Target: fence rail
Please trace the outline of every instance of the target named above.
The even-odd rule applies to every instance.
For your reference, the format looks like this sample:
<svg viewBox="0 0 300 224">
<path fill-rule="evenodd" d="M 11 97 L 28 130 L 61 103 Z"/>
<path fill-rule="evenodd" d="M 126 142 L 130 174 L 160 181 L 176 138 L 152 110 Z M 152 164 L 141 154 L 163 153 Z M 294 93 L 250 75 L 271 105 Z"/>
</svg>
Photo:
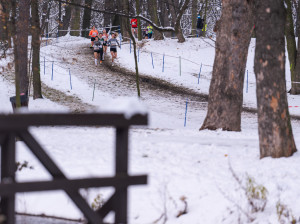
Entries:
<svg viewBox="0 0 300 224">
<path fill-rule="evenodd" d="M 22 114 L 0 115 L 0 133 L 1 155 L 1 173 L 0 194 L 1 198 L 0 207 L 0 214 L 6 218 L 5 224 L 15 224 L 15 194 L 21 192 L 45 191 L 54 190 L 64 190 L 66 193 L 85 216 L 89 223 L 94 224 L 101 224 L 108 213 L 114 210 L 115 216 L 115 223 L 120 224 L 127 224 L 127 207 L 128 195 L 127 188 L 132 185 L 147 184 L 147 175 L 129 176 L 128 171 L 128 141 L 129 127 L 132 125 L 147 125 L 148 121 L 147 115 L 136 114 L 130 118 L 126 118 L 123 114 L 102 114 L 98 113 L 90 114 Z M 65 175 L 59 168 L 29 131 L 29 127 L 36 126 L 100 126 L 113 126 L 116 128 L 115 167 L 115 176 L 102 178 L 67 179 Z M 16 166 L 16 137 L 19 137 L 28 147 L 46 169 L 53 177 L 53 181 L 23 182 L 16 182 L 15 178 Z M 115 187 L 115 192 L 101 208 L 95 211 L 91 208 L 79 192 L 79 188 L 102 187 L 106 187 L 111 186 Z"/>
</svg>

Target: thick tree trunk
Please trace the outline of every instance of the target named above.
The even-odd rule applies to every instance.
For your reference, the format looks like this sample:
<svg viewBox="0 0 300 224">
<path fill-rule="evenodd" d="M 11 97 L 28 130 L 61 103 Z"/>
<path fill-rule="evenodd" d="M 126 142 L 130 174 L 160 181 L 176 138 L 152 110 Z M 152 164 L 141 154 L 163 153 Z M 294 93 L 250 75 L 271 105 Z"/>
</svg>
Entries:
<svg viewBox="0 0 300 224">
<path fill-rule="evenodd" d="M 204 38 L 206 35 L 206 28 L 207 20 L 206 22 L 207 18 L 207 14 L 208 4 L 208 0 L 205 0 L 205 6 L 204 17 L 203 30 L 202 34 Z"/>
<path fill-rule="evenodd" d="M 83 32 L 82 30 L 81 36 L 89 38 L 88 33 L 88 29 L 92 28 L 91 27 L 90 23 L 91 19 L 91 10 L 87 8 L 84 9 L 83 18 L 82 26 Z M 85 0 L 85 6 L 89 7 L 90 8 L 91 8 L 93 1 L 94 0 Z"/>
<path fill-rule="evenodd" d="M 72 9 L 72 13 L 71 26 L 71 30 L 74 30 L 70 32 L 70 35 L 73 36 L 80 36 L 80 9 L 82 8 L 75 6 L 73 6 Z M 76 4 L 80 4 L 81 0 L 74 0 L 72 1 Z"/>
<path fill-rule="evenodd" d="M 5 41 L 8 39 L 8 31 L 7 27 L 8 19 L 7 4 L 6 0 L 1 0 L 0 3 L 0 40 Z"/>
<path fill-rule="evenodd" d="M 148 0 L 148 6 L 149 12 L 151 19 L 156 25 L 161 26 L 161 24 L 158 15 L 158 8 L 157 1 L 155 0 Z M 154 32 L 153 36 L 155 40 L 163 40 L 164 38 L 164 37 L 163 33 L 154 28 Z"/>
<path fill-rule="evenodd" d="M 196 36 L 197 20 L 197 15 L 198 11 L 197 13 L 198 0 L 192 0 L 192 10 L 191 8 L 192 14 L 192 27 L 191 34 L 192 36 Z"/>
<path fill-rule="evenodd" d="M 58 36 L 61 36 L 60 30 L 62 29 L 62 6 L 61 2 L 57 3 L 59 4 L 58 15 Z"/>
<path fill-rule="evenodd" d="M 212 78 L 210 85 L 209 94 L 208 111 L 201 129 L 209 129 L 214 130 L 219 129 L 233 131 L 241 131 L 241 117 L 243 98 L 243 84 L 248 51 L 253 24 L 253 17 L 250 3 L 248 1 L 240 0 L 224 0 L 223 3 L 222 14 L 218 31 L 217 29 L 216 50 Z"/>
<path fill-rule="evenodd" d="M 256 39 L 255 62 L 254 68 L 256 77 L 257 91 L 258 123 L 258 127 L 260 147 L 260 158 L 270 156 L 276 158 L 285 156 L 286 157 L 291 156 L 296 150 L 295 144 L 292 131 L 287 101 L 285 77 L 285 44 L 284 37 L 285 17 L 284 4 L 282 0 L 255 0 L 255 7 L 257 11 L 256 16 L 257 35 Z"/>
<path fill-rule="evenodd" d="M 175 30 L 175 33 L 178 39 L 178 42 L 181 43 L 185 42 L 185 40 L 181 27 L 180 21 L 183 14 L 182 10 L 179 11 L 178 9 L 179 7 L 179 3 L 176 1 L 168 0 L 169 2 L 170 11 Z M 178 21 L 178 18 L 181 13 L 180 19 Z M 186 2 L 189 2 L 189 0 L 186 0 Z"/>
<path fill-rule="evenodd" d="M 291 76 L 292 87 L 291 92 L 295 92 L 294 91 L 293 89 L 296 87 L 295 83 L 293 83 L 295 80 L 295 75 L 296 57 L 297 53 L 295 37 L 294 30 L 294 26 L 293 22 L 292 11 L 291 0 L 284 0 L 287 7 L 286 13 L 287 12 L 286 16 L 285 33 L 287 43 L 287 47 L 289 60 L 290 65 L 289 63 L 290 68 Z"/>
<path fill-rule="evenodd" d="M 139 18 L 137 19 L 138 27 L 138 40 L 141 41 L 142 39 L 142 32 L 141 23 L 141 19 Z M 140 5 L 140 0 L 136 0 L 136 13 L 138 16 L 141 12 Z"/>
<path fill-rule="evenodd" d="M 16 42 L 17 48 L 17 52 L 18 56 L 17 60 L 18 66 L 18 72 L 17 76 L 19 76 L 20 85 L 20 93 L 28 93 L 29 84 L 28 69 L 28 44 L 29 24 L 30 2 L 27 0 L 19 0 L 19 16 L 17 22 L 17 44 Z"/>
<path fill-rule="evenodd" d="M 292 86 L 290 93 L 295 95 L 299 95 L 300 93 L 300 44 L 300 39 L 298 34 L 298 47 L 297 56 L 296 65 L 294 73 L 294 79 L 291 81 L 293 81 Z M 297 20 L 299 24 L 300 18 L 300 5 L 298 2 L 298 6 L 297 13 L 298 11 L 297 18 Z M 298 23 L 297 28 L 297 32 L 299 35 L 300 31 L 300 26 Z"/>
<path fill-rule="evenodd" d="M 65 15 L 63 16 L 62 27 L 61 35 L 64 36 L 69 32 L 66 30 L 69 30 L 71 18 L 72 10 L 72 5 L 68 4 L 65 7 Z"/>
<path fill-rule="evenodd" d="M 40 73 L 40 33 L 41 33 L 39 16 L 38 5 L 38 0 L 31 0 L 31 4 L 32 24 L 31 28 L 32 40 L 32 51 L 33 49 L 32 60 L 33 80 L 33 99 L 42 98 L 41 84 Z"/>
<path fill-rule="evenodd" d="M 112 15 L 108 14 L 104 14 L 103 17 L 104 15 L 104 25 L 105 27 L 110 26 L 110 25 L 113 21 L 112 20 Z M 109 11 L 113 11 L 113 1 L 111 0 L 106 0 L 104 1 L 105 7 L 104 5 L 105 10 Z"/>
</svg>

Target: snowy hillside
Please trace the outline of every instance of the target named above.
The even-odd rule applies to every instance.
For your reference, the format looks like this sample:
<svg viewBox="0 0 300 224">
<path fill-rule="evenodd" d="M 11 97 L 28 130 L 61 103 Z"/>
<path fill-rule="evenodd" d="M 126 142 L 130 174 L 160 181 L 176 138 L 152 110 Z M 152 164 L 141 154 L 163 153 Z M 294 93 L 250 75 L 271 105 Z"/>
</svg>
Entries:
<svg viewBox="0 0 300 224">
<path fill-rule="evenodd" d="M 167 81 L 173 86 L 170 91 L 143 84 L 141 90 L 142 97 L 141 102 L 146 107 L 150 117 L 149 127 L 133 127 L 130 132 L 130 160 L 129 165 L 131 174 L 148 174 L 148 185 L 130 188 L 129 224 L 161 223 L 172 224 L 226 224 L 251 222 L 258 224 L 273 223 L 291 223 L 292 215 L 298 220 L 300 216 L 300 156 L 299 151 L 289 158 L 274 159 L 268 158 L 260 159 L 256 114 L 242 113 L 242 131 L 238 133 L 219 131 L 198 131 L 206 115 L 207 105 L 204 98 L 199 100 L 201 94 L 208 94 L 214 56 L 214 42 L 208 39 L 192 38 L 179 45 L 176 40 L 168 39 L 161 41 L 146 41 L 139 47 L 139 68 L 142 75 Z M 120 74 L 118 69 L 125 68 L 130 71 L 134 71 L 133 49 L 129 42 L 123 42 L 118 52 L 117 68 L 110 69 L 109 51 L 104 65 L 95 67 L 92 52 L 89 48 L 89 40 L 81 38 L 67 36 L 57 39 L 53 39 L 51 43 L 41 49 L 41 76 L 43 83 L 55 90 L 60 91 L 66 95 L 75 97 L 84 105 L 89 105 L 96 110 L 107 106 L 112 107 L 120 102 L 128 102 L 128 98 L 136 98 L 135 83 Z M 69 178 L 113 175 L 114 133 L 113 128 L 54 128 L 32 128 L 33 134 L 47 150 L 50 155 L 59 165 Z M 82 214 L 76 209 L 69 198 L 63 192 L 47 192 L 43 193 L 19 194 L 17 198 L 17 211 L 33 214 L 44 214 L 72 218 L 82 218 Z M 28 161 L 34 169 L 25 169 L 17 173 L 18 180 L 49 180 L 50 176 L 29 151 L 22 142 L 17 142 L 17 161 Z M 252 40 L 247 63 L 248 77 L 248 91 L 245 77 L 244 106 L 256 108 L 255 79 L 253 68 L 254 48 L 255 44 Z M 30 99 L 29 111 L 65 111 L 72 110 L 71 104 L 53 102 L 49 99 L 35 100 Z M 6 79 L 7 72 L 1 72 L 0 87 L 4 93 L 0 95 L 1 112 L 6 113 L 11 112 L 9 97 L 14 94 L 14 85 Z M 113 190 L 100 188 L 82 191 L 90 204 L 97 195 L 106 200 Z M 300 96 L 288 96 L 291 114 L 300 115 Z M 296 145 L 300 148 L 300 122 L 293 119 L 292 124 Z M 259 192 L 259 185 L 263 185 L 267 191 L 262 199 L 248 196 L 251 189 Z M 176 92 L 176 86 L 199 95 L 199 98 Z M 289 211 L 289 215 L 278 217 L 278 208 L 285 212 Z M 264 211 L 252 212 L 252 208 L 262 206 Z M 187 124 L 184 128 L 186 103 L 187 102 Z M 186 214 L 177 215 L 184 210 L 187 204 Z M 107 221 L 112 222 L 114 218 L 108 217 Z M 290 76 L 287 65 L 287 80 Z M 249 204 L 253 199 L 255 207 Z M 256 181 L 252 186 L 249 180 Z M 7 63 L 1 62 L 2 67 Z M 286 81 L 289 89 L 290 82 Z"/>
</svg>

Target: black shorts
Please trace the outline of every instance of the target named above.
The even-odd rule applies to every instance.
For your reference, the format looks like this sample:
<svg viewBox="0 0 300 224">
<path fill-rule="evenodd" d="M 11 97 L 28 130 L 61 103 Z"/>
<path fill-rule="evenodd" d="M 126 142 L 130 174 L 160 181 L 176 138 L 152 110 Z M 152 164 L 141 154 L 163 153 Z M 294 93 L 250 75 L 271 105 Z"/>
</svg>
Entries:
<svg viewBox="0 0 300 224">
<path fill-rule="evenodd" d="M 103 43 L 103 46 L 107 46 L 107 43 Z"/>
<path fill-rule="evenodd" d="M 91 41 L 95 41 L 95 37 L 91 37 Z"/>
<path fill-rule="evenodd" d="M 113 52 L 117 52 L 117 48 L 110 48 L 110 51 Z"/>
<path fill-rule="evenodd" d="M 103 52 L 103 49 L 98 49 L 100 50 L 94 50 L 94 52 L 99 53 Z"/>
</svg>

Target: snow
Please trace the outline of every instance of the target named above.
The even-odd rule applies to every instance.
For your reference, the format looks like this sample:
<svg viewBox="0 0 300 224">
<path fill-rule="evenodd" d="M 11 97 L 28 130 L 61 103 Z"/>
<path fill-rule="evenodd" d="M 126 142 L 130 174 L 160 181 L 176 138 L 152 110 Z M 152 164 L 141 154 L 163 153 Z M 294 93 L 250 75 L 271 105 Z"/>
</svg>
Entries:
<svg viewBox="0 0 300 224">
<path fill-rule="evenodd" d="M 69 95 L 76 96 L 86 103 L 94 105 L 97 111 L 108 112 L 125 112 L 128 118 L 136 113 L 149 114 L 149 127 L 131 127 L 130 135 L 129 171 L 131 175 L 148 174 L 148 185 L 130 187 L 129 208 L 129 224 L 152 223 L 160 218 L 162 214 L 166 214 L 166 224 L 238 223 L 239 218 L 241 223 L 249 222 L 241 210 L 245 211 L 255 218 L 254 223 L 280 223 L 276 213 L 276 203 L 280 200 L 290 210 L 296 218 L 300 218 L 300 203 L 299 152 L 288 158 L 273 159 L 269 158 L 260 159 L 256 115 L 243 113 L 242 132 L 212 131 L 198 131 L 206 115 L 206 103 L 189 101 L 187 115 L 187 127 L 183 127 L 186 102 L 176 98 L 146 95 L 142 100 L 137 100 L 135 96 L 123 97 L 97 89 L 96 97 L 92 101 L 93 85 L 82 78 L 75 66 L 76 61 L 65 52 L 79 46 L 89 46 L 89 39 L 68 36 L 52 40 L 52 44 L 41 49 L 41 78 L 44 83 Z M 34 126 L 30 130 L 69 179 L 106 176 L 114 176 L 114 144 L 115 132 L 114 128 L 60 127 L 61 128 L 50 127 L 44 128 Z M 155 77 L 199 93 L 208 94 L 214 56 L 213 41 L 193 38 L 180 45 L 172 38 L 161 41 L 146 41 L 140 51 L 139 68 L 142 74 Z M 72 218 L 82 218 L 82 215 L 64 192 L 42 192 L 44 193 L 17 194 L 17 211 L 35 214 L 44 214 Z M 267 203 L 264 211 L 252 214 L 243 190 L 234 177 L 230 166 L 244 185 L 248 175 L 268 190 Z M 52 178 L 22 142 L 17 142 L 17 161 L 27 161 L 35 169 L 24 169 L 16 174 L 18 181 L 48 180 Z M 253 63 L 255 43 L 252 39 L 247 64 L 249 86 L 247 93 L 244 87 L 244 106 L 256 108 L 255 82 Z M 2 91 L 0 98 L 2 113 L 12 113 L 9 96 L 14 95 L 14 86 L 0 77 L 0 87 Z M 67 111 L 68 109 L 47 99 L 39 100 L 30 100 L 29 111 Z M 134 71 L 133 53 L 130 54 L 129 44 L 123 43 L 122 50 L 118 49 L 118 65 Z M 99 193 L 106 201 L 113 192 L 111 188 L 97 188 L 81 191 L 90 204 Z M 300 130 L 299 121 L 293 120 L 292 125 L 296 144 L 300 146 Z M 300 103 L 299 96 L 288 95 L 289 105 L 295 106 Z M 187 214 L 176 218 L 177 214 L 184 209 L 183 195 L 188 205 Z M 300 108 L 290 108 L 293 115 L 300 115 Z M 52 69 L 51 61 L 55 61 L 54 66 L 55 73 L 51 81 Z M 165 54 L 165 71 L 162 73 L 163 54 Z M 47 59 L 45 75 L 43 65 L 44 55 Z M 181 56 L 181 77 L 179 71 L 179 56 Z M 202 67 L 199 85 L 198 79 L 201 63 Z M 71 72 L 72 90 L 70 84 L 69 67 Z M 154 69 L 152 65 L 151 51 L 154 59 Z M 106 221 L 114 221 L 110 215 Z M 289 72 L 287 67 L 287 80 L 289 80 Z M 156 223 L 163 223 L 164 217 Z M 287 82 L 287 88 L 291 83 Z"/>
</svg>

